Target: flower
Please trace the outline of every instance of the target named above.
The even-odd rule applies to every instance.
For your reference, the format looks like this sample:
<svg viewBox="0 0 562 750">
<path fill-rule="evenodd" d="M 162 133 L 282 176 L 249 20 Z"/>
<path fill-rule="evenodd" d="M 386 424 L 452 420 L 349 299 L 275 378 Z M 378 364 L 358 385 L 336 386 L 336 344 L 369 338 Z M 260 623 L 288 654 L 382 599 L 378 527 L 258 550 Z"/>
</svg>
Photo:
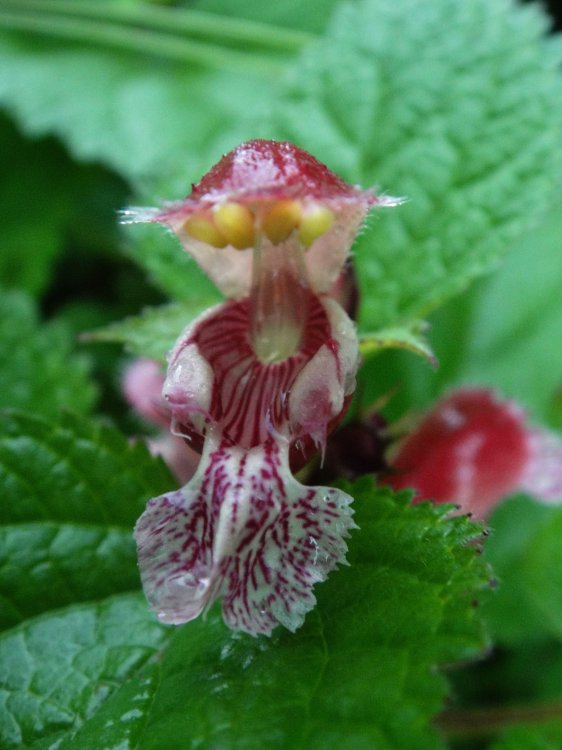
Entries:
<svg viewBox="0 0 562 750">
<path fill-rule="evenodd" d="M 156 436 L 146 439 L 146 443 L 152 455 L 161 456 L 177 479 L 183 483 L 187 482 L 193 476 L 200 456 L 185 441 L 182 437 L 171 434 L 169 430 L 170 426 L 171 414 L 162 396 L 162 389 L 165 379 L 160 363 L 154 360 L 143 358 L 139 358 L 132 361 L 124 371 L 121 383 L 123 395 L 139 417 L 160 430 Z"/>
<path fill-rule="evenodd" d="M 148 599 L 162 621 L 179 624 L 195 618 L 221 597 L 223 616 L 229 627 L 253 634 L 269 634 L 279 622 L 294 632 L 315 603 L 312 587 L 345 559 L 347 537 L 353 526 L 350 496 L 334 488 L 302 486 L 292 475 L 289 467 L 304 463 L 315 449 L 323 450 L 328 432 L 341 420 L 354 390 L 359 348 L 354 326 L 344 310 L 329 294 L 341 272 L 353 240 L 370 208 L 399 202 L 349 185 L 310 155 L 290 143 L 259 140 L 247 142 L 223 157 L 193 189 L 187 199 L 160 210 L 131 210 L 129 220 L 162 222 L 174 231 L 185 248 L 228 299 L 202 315 L 183 332 L 170 355 L 163 395 L 172 415 L 173 430 L 202 448 L 202 457 L 194 477 L 183 488 L 150 500 L 135 529 L 142 580 Z"/>
<path fill-rule="evenodd" d="M 524 412 L 515 402 L 502 399 L 493 390 L 473 387 L 455 390 L 442 399 L 426 414 L 418 425 L 398 446 L 390 461 L 393 472 L 381 478 L 395 489 L 414 488 L 417 500 L 430 499 L 437 503 L 450 502 L 457 504 L 462 511 L 483 519 L 505 497 L 519 490 L 545 502 L 562 502 L 562 439 L 551 432 L 529 426 Z"/>
</svg>

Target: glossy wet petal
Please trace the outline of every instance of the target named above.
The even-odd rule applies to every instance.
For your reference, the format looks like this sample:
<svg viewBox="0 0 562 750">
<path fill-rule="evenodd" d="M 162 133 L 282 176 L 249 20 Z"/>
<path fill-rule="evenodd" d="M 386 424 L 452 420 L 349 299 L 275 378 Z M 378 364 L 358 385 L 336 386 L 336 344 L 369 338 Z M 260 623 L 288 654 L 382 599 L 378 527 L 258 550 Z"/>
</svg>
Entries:
<svg viewBox="0 0 562 750">
<path fill-rule="evenodd" d="M 197 475 L 182 489 L 153 499 L 138 522 L 135 533 L 143 583 L 148 599 L 162 621 L 177 624 L 194 619 L 217 598 L 222 596 L 225 621 L 232 627 L 253 634 L 268 634 L 279 622 L 292 631 L 300 626 L 305 615 L 315 604 L 313 585 L 323 580 L 336 565 L 345 561 L 346 537 L 353 526 L 350 496 L 337 489 L 304 487 L 293 478 L 289 469 L 287 447 L 272 440 L 249 451 L 209 438 Z"/>
</svg>

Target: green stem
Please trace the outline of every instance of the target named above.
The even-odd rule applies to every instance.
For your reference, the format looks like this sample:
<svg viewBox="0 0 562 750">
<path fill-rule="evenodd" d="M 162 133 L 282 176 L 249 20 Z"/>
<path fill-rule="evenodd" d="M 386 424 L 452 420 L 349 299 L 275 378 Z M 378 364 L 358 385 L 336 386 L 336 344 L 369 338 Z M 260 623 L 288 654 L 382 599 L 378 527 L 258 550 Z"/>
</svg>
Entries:
<svg viewBox="0 0 562 750">
<path fill-rule="evenodd" d="M 161 8 L 149 5 L 123 6 L 87 1 L 78 2 L 66 0 L 1 0 L 0 5 L 23 11 L 27 10 L 47 14 L 75 17 L 87 17 L 96 20 L 138 25 L 175 34 L 181 33 L 194 34 L 227 42 L 244 43 L 279 51 L 295 53 L 315 38 L 311 35 L 303 32 L 273 26 L 249 20 L 226 17 L 215 14 L 176 8 Z"/>
<path fill-rule="evenodd" d="M 554 703 L 532 706 L 483 708 L 479 709 L 470 709 L 448 710 L 439 715 L 436 721 L 437 726 L 451 736 L 475 737 L 491 735 L 510 727 L 532 724 L 537 724 L 553 720 L 562 720 L 562 701 L 552 702 Z"/>
<path fill-rule="evenodd" d="M 144 55 L 149 54 L 161 57 L 165 59 L 197 64 L 222 69 L 235 69 L 262 73 L 270 75 L 278 75 L 284 71 L 285 67 L 282 63 L 271 58 L 226 49 L 217 45 L 199 42 L 141 29 L 121 27 L 109 23 L 87 22 L 70 18 L 45 18 L 17 12 L 6 12 L 2 6 L 6 4 L 5 0 L 0 6 L 0 26 L 11 31 L 23 31 L 45 36 L 50 36 L 77 41 L 110 46 Z"/>
</svg>

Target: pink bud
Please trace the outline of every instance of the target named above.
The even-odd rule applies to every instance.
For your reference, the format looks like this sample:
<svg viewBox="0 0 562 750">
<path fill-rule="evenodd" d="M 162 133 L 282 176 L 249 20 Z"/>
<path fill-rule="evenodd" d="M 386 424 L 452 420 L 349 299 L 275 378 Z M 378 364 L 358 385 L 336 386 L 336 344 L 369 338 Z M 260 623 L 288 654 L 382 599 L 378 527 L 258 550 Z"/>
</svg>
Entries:
<svg viewBox="0 0 562 750">
<path fill-rule="evenodd" d="M 515 403 L 501 399 L 491 390 L 479 388 L 465 388 L 453 392 L 439 401 L 422 420 L 414 431 L 403 440 L 391 461 L 393 472 L 382 480 L 396 489 L 415 488 L 417 501 L 429 499 L 439 503 L 450 502 L 457 504 L 463 512 L 469 512 L 478 517 L 484 517 L 503 498 L 519 488 L 533 458 L 534 453 L 524 413 Z"/>
<path fill-rule="evenodd" d="M 139 415 L 149 422 L 168 428 L 170 423 L 170 417 L 168 409 L 162 397 L 162 388 L 165 376 L 159 363 L 151 359 L 139 358 L 127 366 L 122 378 L 122 390 L 127 401 Z"/>
</svg>

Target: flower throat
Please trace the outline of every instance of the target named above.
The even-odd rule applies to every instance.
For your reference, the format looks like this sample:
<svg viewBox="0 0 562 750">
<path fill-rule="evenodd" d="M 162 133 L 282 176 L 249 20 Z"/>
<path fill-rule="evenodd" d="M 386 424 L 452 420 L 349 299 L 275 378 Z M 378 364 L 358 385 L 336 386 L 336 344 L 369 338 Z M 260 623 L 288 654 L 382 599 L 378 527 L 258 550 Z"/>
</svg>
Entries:
<svg viewBox="0 0 562 750">
<path fill-rule="evenodd" d="M 251 324 L 250 329 L 251 346 L 257 358 L 265 365 L 284 361 L 294 355 L 300 347 L 307 318 L 310 292 L 300 242 L 291 237 L 281 244 L 273 244 L 266 236 L 260 236 L 253 250 L 253 269 L 250 311 Z"/>
</svg>

